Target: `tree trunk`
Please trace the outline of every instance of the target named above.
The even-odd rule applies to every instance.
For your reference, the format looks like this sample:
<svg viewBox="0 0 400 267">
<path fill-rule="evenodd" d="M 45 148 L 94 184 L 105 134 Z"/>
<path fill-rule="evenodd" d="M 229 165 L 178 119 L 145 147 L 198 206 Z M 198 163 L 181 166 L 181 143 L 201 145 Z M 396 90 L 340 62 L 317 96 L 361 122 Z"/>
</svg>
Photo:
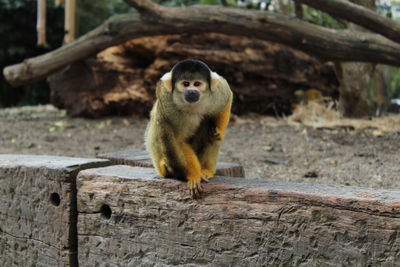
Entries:
<svg viewBox="0 0 400 267">
<path fill-rule="evenodd" d="M 358 117 L 356 118 L 371 116 L 372 109 L 371 102 L 368 95 L 368 91 L 374 84 L 373 78 L 376 65 L 371 63 L 349 62 L 341 64 L 342 72 L 343 76 L 339 78 L 340 80 L 340 88 L 339 109 L 342 115 L 346 117 Z M 367 30 L 357 25 L 350 23 L 349 26 L 349 30 L 354 32 L 355 35 L 360 35 L 362 38 L 362 33 L 367 31 Z M 365 6 L 371 9 L 375 9 L 375 4 L 373 0 L 354 0 L 357 4 Z"/>
</svg>

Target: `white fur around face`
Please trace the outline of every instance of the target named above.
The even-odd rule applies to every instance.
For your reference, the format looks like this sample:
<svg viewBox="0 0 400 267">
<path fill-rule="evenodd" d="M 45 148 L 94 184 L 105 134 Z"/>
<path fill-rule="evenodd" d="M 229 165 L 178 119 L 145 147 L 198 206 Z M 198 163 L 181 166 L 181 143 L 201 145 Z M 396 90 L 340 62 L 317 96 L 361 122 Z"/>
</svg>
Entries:
<svg viewBox="0 0 400 267">
<path fill-rule="evenodd" d="M 167 72 L 169 73 L 166 73 L 162 76 L 160 80 L 164 83 L 164 85 L 170 93 L 172 89 L 172 72 Z"/>
<path fill-rule="evenodd" d="M 218 83 L 222 77 L 218 74 L 215 72 L 211 72 L 211 89 L 213 89 Z"/>
<path fill-rule="evenodd" d="M 172 78 L 172 73 L 170 72 L 168 72 L 164 74 L 161 78 L 162 81 L 171 80 Z"/>
<path fill-rule="evenodd" d="M 214 80 L 212 79 L 218 80 L 222 77 L 221 76 L 215 72 L 211 72 L 211 79 Z"/>
</svg>

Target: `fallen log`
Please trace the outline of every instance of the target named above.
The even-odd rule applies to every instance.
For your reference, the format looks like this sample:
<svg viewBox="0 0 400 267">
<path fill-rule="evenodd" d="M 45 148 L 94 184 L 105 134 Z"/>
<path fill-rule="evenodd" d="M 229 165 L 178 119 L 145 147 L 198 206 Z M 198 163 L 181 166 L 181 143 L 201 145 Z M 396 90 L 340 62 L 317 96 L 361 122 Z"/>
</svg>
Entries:
<svg viewBox="0 0 400 267">
<path fill-rule="evenodd" d="M 122 164 L 123 165 L 137 166 L 140 167 L 154 168 L 151 158 L 147 151 L 141 150 L 129 149 L 131 150 L 126 150 L 108 153 L 105 153 L 97 155 L 98 158 L 107 159 L 113 164 L 116 165 Z M 221 162 L 217 162 L 217 168 L 216 175 L 220 176 L 239 177 L 244 178 L 245 174 L 243 166 L 237 163 Z"/>
<path fill-rule="evenodd" d="M 105 264 L 123 266 L 155 265 L 170 266 L 202 265 L 211 266 L 336 266 L 339 262 L 351 266 L 392 266 L 400 262 L 398 230 L 400 226 L 400 191 L 394 191 L 280 182 L 261 180 L 218 177 L 205 184 L 203 197 L 198 200 L 191 199 L 185 183 L 170 179 L 158 179 L 153 169 L 127 166 L 114 166 L 81 171 L 77 177 L 78 197 L 78 224 L 79 266 L 94 266 Z"/>
<path fill-rule="evenodd" d="M 281 45 L 252 38 L 231 36 L 220 34 L 209 33 L 188 36 L 184 35 L 178 35 L 158 36 L 135 39 L 102 51 L 93 58 L 71 65 L 59 72 L 50 76 L 48 80 L 51 90 L 51 103 L 59 108 L 66 109 L 69 116 L 82 116 L 95 118 L 110 115 L 120 114 L 147 117 L 155 100 L 155 85 L 163 74 L 171 69 L 176 63 L 185 58 L 197 58 L 203 60 L 215 71 L 227 79 L 234 93 L 233 113 L 238 115 L 252 112 L 262 114 L 282 115 L 291 112 L 293 103 L 298 101 L 293 93 L 297 90 L 318 89 L 323 95 L 338 99 L 338 82 L 334 71 L 333 64 L 321 62 L 316 58 L 297 50 Z"/>
<path fill-rule="evenodd" d="M 106 48 L 123 42 L 133 38 L 158 35 L 179 34 L 194 34 L 214 32 L 261 39 L 288 45 L 326 60 L 345 61 L 363 61 L 381 63 L 400 66 L 400 45 L 376 34 L 365 34 L 361 37 L 357 36 L 350 32 L 328 29 L 305 22 L 301 20 L 267 12 L 254 11 L 223 7 L 194 6 L 186 7 L 163 7 L 146 0 L 125 0 L 140 12 L 140 20 L 137 14 L 113 17 L 96 29 L 83 36 L 76 41 L 51 52 L 34 58 L 28 59 L 21 63 L 6 67 L 3 71 L 4 76 L 11 85 L 16 86 L 44 78 L 50 74 L 72 63 L 86 58 Z"/>
</svg>

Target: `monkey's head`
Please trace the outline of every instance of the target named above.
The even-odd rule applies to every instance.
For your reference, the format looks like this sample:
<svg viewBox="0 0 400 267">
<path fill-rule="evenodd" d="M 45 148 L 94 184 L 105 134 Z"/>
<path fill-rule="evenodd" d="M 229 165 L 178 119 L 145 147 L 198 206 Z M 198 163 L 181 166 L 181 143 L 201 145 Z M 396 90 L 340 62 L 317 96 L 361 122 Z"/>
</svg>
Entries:
<svg viewBox="0 0 400 267">
<path fill-rule="evenodd" d="M 195 109 L 205 106 L 201 103 L 208 103 L 211 101 L 212 89 L 212 80 L 217 74 L 212 72 L 204 62 L 192 59 L 187 59 L 178 63 L 172 68 L 171 72 L 165 74 L 165 75 L 160 79 L 165 82 L 168 89 L 172 94 L 173 102 L 178 106 L 184 109 L 187 108 L 191 108 Z"/>
</svg>

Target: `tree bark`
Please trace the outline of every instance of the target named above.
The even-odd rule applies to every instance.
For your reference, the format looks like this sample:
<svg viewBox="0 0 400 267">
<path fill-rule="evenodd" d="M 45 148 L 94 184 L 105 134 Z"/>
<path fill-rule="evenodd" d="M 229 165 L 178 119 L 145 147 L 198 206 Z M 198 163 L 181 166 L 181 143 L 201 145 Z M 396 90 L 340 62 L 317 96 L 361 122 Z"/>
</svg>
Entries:
<svg viewBox="0 0 400 267">
<path fill-rule="evenodd" d="M 65 0 L 64 27 L 65 34 L 64 39 L 64 44 L 69 43 L 75 40 L 76 32 L 76 0 Z"/>
<path fill-rule="evenodd" d="M 146 36 L 173 34 L 189 34 L 209 32 L 217 32 L 232 35 L 253 37 L 258 39 L 271 41 L 291 46 L 326 60 L 379 62 L 387 64 L 400 66 L 400 45 L 390 41 L 383 37 L 375 34 L 365 34 L 359 37 L 350 32 L 328 29 L 292 18 L 272 13 L 221 7 L 194 6 L 186 7 L 162 7 L 146 0 L 125 0 L 140 12 L 141 19 L 135 15 L 116 16 L 112 18 L 96 29 L 83 36 L 74 42 L 46 54 L 26 60 L 22 63 L 6 67 L 3 71 L 5 78 L 11 85 L 16 86 L 41 79 L 67 65 L 88 57 L 106 48 L 131 39 Z"/>
<path fill-rule="evenodd" d="M 396 42 L 400 43 L 400 24 L 393 20 L 382 16 L 376 13 L 376 12 L 361 5 L 353 3 L 349 1 L 341 0 L 295 0 L 296 2 L 305 4 L 317 9 L 328 13 L 334 16 L 348 21 L 361 26 L 374 32 L 379 33 L 388 38 Z"/>
<path fill-rule="evenodd" d="M 37 32 L 37 44 L 40 45 L 46 45 L 46 0 L 38 0 L 37 3 L 37 26 L 36 24 Z"/>
</svg>

